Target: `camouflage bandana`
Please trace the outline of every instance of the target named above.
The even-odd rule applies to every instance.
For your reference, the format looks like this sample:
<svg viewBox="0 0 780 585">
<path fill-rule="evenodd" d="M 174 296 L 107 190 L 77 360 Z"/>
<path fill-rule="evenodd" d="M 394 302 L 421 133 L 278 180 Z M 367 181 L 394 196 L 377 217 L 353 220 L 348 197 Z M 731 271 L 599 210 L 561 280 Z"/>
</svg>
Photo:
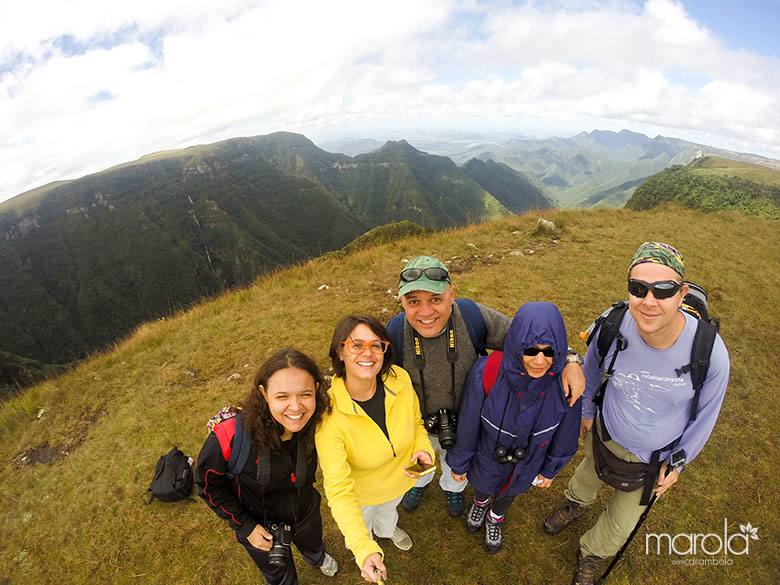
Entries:
<svg viewBox="0 0 780 585">
<path fill-rule="evenodd" d="M 684 260 L 682 254 L 673 247 L 667 244 L 658 242 L 644 242 L 637 250 L 629 266 L 629 276 L 631 271 L 636 265 L 644 263 L 656 263 L 668 266 L 680 275 L 684 279 Z"/>
</svg>

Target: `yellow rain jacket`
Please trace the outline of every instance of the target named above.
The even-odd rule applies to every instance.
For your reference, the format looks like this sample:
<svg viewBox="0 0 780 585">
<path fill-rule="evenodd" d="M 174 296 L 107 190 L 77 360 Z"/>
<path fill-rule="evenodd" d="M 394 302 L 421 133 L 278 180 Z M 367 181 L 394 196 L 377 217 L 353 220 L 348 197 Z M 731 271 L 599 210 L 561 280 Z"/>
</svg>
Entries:
<svg viewBox="0 0 780 585">
<path fill-rule="evenodd" d="M 342 378 L 334 376 L 329 393 L 333 407 L 332 413 L 325 418 L 315 436 L 316 446 L 320 465 L 323 472 L 325 493 L 334 518 L 358 564 L 361 568 L 366 557 L 374 553 L 384 554 L 378 544 L 371 538 L 362 514 L 361 506 L 382 504 L 401 496 L 415 484 L 416 480 L 405 476 L 403 467 L 410 464 L 412 454 L 418 451 L 426 451 L 434 458 L 434 452 L 423 424 L 417 396 L 407 371 L 394 365 L 384 382 L 386 423 L 389 439 L 380 428 L 349 395 Z"/>
</svg>

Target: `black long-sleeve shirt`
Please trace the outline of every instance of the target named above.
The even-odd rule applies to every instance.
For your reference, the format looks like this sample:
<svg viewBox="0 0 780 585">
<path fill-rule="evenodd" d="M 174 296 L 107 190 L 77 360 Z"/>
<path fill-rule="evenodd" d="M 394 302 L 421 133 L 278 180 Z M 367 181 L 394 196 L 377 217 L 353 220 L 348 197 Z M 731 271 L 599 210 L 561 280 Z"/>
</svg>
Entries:
<svg viewBox="0 0 780 585">
<path fill-rule="evenodd" d="M 217 437 L 212 431 L 206 440 L 199 454 L 195 474 L 195 481 L 200 496 L 218 517 L 228 521 L 231 528 L 244 537 L 248 537 L 257 525 L 264 522 L 264 511 L 268 521 L 293 523 L 297 512 L 298 517 L 304 516 L 313 503 L 314 483 L 317 461 L 316 452 L 312 451 L 308 458 L 305 482 L 298 495 L 294 483 L 297 442 L 296 437 L 284 443 L 285 451 L 271 454 L 271 476 L 263 498 L 257 476 L 257 451 L 253 444 L 246 466 L 232 479 L 227 478 L 227 463 Z"/>
</svg>

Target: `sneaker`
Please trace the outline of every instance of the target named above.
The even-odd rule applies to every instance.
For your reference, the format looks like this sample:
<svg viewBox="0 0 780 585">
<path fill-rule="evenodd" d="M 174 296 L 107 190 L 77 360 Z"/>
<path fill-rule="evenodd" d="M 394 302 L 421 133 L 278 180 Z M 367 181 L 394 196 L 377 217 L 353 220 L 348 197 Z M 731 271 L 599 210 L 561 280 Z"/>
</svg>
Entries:
<svg viewBox="0 0 780 585">
<path fill-rule="evenodd" d="M 557 534 L 572 522 L 585 514 L 588 508 L 580 505 L 568 499 L 565 504 L 558 510 L 548 517 L 544 524 L 544 529 L 547 533 L 552 535 Z"/>
<path fill-rule="evenodd" d="M 466 517 L 466 528 L 469 533 L 475 533 L 479 531 L 484 523 L 489 507 L 488 502 L 481 506 L 478 506 L 475 501 L 472 505 Z"/>
<path fill-rule="evenodd" d="M 412 541 L 409 535 L 403 530 L 397 527 L 396 527 L 391 539 L 394 545 L 398 548 L 403 551 L 408 551 L 412 546 Z"/>
<path fill-rule="evenodd" d="M 578 566 L 577 573 L 575 577 L 573 585 L 594 585 L 596 581 L 597 577 L 600 572 L 599 567 L 602 558 L 592 555 L 582 556 L 581 552 L 578 552 Z"/>
<path fill-rule="evenodd" d="M 457 517 L 462 514 L 465 504 L 463 492 L 457 492 L 445 491 L 447 511 L 451 517 Z"/>
<path fill-rule="evenodd" d="M 422 497 L 425 491 L 429 486 L 428 485 L 421 487 L 413 487 L 408 491 L 407 491 L 402 500 L 402 506 L 405 511 L 412 512 L 418 508 Z"/>
<path fill-rule="evenodd" d="M 488 514 L 484 522 L 486 530 L 484 544 L 486 551 L 491 554 L 495 554 L 499 552 L 502 546 L 502 540 L 501 521 L 496 521 Z"/>
<path fill-rule="evenodd" d="M 329 577 L 333 577 L 338 570 L 338 565 L 336 560 L 326 552 L 322 563 L 319 568 L 323 574 Z"/>
</svg>

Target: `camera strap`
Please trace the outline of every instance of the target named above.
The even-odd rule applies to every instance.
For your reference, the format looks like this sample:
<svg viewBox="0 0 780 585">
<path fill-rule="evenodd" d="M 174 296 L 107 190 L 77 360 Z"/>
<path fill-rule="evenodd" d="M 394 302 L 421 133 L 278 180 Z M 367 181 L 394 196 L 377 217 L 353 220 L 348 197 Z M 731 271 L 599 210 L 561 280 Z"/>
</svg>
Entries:
<svg viewBox="0 0 780 585">
<path fill-rule="evenodd" d="M 300 493 L 306 482 L 307 470 L 307 457 L 301 441 L 296 437 L 296 453 L 294 465 L 287 450 L 284 447 L 280 455 L 289 464 L 287 468 L 295 470 L 292 473 L 292 480 L 295 487 L 295 501 L 294 526 L 297 522 L 298 505 L 300 500 Z M 261 499 L 263 507 L 263 514 L 264 524 L 267 524 L 267 510 L 265 498 L 266 491 L 271 479 L 271 460 L 272 454 L 269 446 L 264 446 L 259 454 L 257 462 L 257 479 L 261 493 Z"/>
<path fill-rule="evenodd" d="M 458 347 L 456 334 L 454 324 L 453 314 L 451 313 L 446 326 L 445 331 L 447 346 L 447 358 L 450 364 L 451 376 L 451 385 L 450 390 L 452 401 L 452 411 L 456 410 L 458 406 L 456 402 L 455 381 L 456 374 L 455 367 L 458 357 Z M 424 370 L 426 363 L 423 348 L 423 338 L 414 328 L 410 326 L 415 367 L 419 370 L 423 409 L 427 410 L 427 402 L 424 378 Z"/>
</svg>

